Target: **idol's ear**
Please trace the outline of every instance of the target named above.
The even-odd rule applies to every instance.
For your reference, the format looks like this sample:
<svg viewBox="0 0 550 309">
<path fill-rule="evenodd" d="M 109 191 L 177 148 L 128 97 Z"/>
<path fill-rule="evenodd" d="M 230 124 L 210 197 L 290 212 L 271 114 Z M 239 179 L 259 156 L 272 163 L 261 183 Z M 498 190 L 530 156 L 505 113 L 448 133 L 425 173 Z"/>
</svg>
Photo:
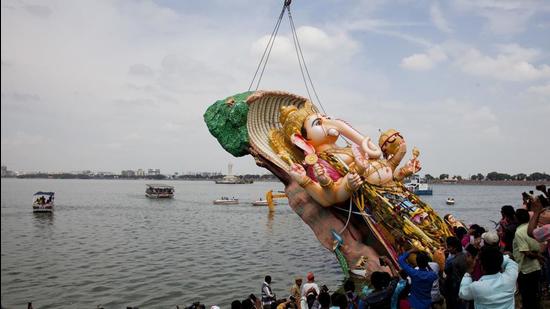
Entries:
<svg viewBox="0 0 550 309">
<path fill-rule="evenodd" d="M 291 142 L 299 148 L 303 150 L 305 154 L 306 155 L 310 154 L 315 153 L 315 148 L 299 134 L 293 134 L 290 139 L 291 139 Z"/>
</svg>

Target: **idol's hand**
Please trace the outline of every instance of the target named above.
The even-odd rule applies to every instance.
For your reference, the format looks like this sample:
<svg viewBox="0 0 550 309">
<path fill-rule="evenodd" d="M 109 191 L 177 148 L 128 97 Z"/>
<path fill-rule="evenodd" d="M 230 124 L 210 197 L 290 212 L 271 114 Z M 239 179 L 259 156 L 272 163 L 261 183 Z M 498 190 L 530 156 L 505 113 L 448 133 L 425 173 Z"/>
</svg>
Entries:
<svg viewBox="0 0 550 309">
<path fill-rule="evenodd" d="M 303 186 L 304 185 L 311 181 L 309 177 L 306 174 L 306 172 L 303 166 L 299 164 L 295 163 L 293 163 L 290 167 L 289 174 L 292 178 L 294 180 Z"/>
<path fill-rule="evenodd" d="M 333 180 L 328 176 L 326 170 L 321 164 L 317 163 L 314 166 L 314 172 L 316 177 L 318 181 L 321 186 L 326 187 L 330 186 L 333 184 Z"/>
<path fill-rule="evenodd" d="M 349 187 L 353 192 L 360 188 L 360 187 L 363 183 L 363 181 L 359 175 L 355 173 L 348 173 L 347 178 Z"/>
</svg>

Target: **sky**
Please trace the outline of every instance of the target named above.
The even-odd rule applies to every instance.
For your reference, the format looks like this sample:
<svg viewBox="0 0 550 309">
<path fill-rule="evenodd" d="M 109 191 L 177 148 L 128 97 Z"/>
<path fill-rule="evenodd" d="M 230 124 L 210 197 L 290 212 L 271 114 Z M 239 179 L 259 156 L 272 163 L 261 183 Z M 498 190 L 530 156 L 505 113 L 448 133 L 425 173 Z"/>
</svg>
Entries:
<svg viewBox="0 0 550 309">
<path fill-rule="evenodd" d="M 280 0 L 187 1 L 14 1 L 1 1 L 1 162 L 11 170 L 52 172 L 86 170 L 119 172 L 128 169 L 160 168 L 162 172 L 226 171 L 229 162 L 236 174 L 268 172 L 255 166 L 252 156 L 235 158 L 228 154 L 209 133 L 203 119 L 203 112 L 215 101 L 247 90 L 282 5 Z M 550 172 L 550 146 L 548 142 L 550 107 L 550 1 L 514 0 L 387 1 L 383 0 L 293 0 L 291 11 L 308 68 L 326 113 L 346 120 L 365 135 L 378 139 L 379 131 L 394 127 L 401 132 L 410 148 L 419 147 L 424 173 L 462 175 L 495 171 L 510 173 Z M 260 87 L 267 90 L 283 90 L 307 96 L 293 46 L 288 20 L 285 15 Z"/>
</svg>

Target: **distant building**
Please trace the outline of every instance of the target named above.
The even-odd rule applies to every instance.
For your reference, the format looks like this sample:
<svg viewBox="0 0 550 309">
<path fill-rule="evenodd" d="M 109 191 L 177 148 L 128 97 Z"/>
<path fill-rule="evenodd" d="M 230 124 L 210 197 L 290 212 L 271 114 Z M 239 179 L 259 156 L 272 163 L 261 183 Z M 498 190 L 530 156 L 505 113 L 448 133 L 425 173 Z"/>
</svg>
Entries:
<svg viewBox="0 0 550 309">
<path fill-rule="evenodd" d="M 155 176 L 160 175 L 160 169 L 148 169 L 147 174 L 147 176 Z"/>
<path fill-rule="evenodd" d="M 145 175 L 145 171 L 141 169 L 138 169 L 135 175 L 138 177 L 144 177 Z"/>
<path fill-rule="evenodd" d="M 134 177 L 136 176 L 136 172 L 132 170 L 124 170 L 122 171 L 121 172 L 121 176 L 125 178 L 129 178 Z"/>
<path fill-rule="evenodd" d="M 95 175 L 99 177 L 112 176 L 113 176 L 115 175 L 111 172 L 103 171 L 99 171 L 101 172 L 97 172 Z M 90 174 L 86 174 L 84 175 L 88 175 Z"/>
<path fill-rule="evenodd" d="M 12 171 L 7 169 L 7 166 L 1 166 L 1 176 L 2 178 L 7 177 L 15 177 L 17 175 L 16 173 Z"/>
</svg>

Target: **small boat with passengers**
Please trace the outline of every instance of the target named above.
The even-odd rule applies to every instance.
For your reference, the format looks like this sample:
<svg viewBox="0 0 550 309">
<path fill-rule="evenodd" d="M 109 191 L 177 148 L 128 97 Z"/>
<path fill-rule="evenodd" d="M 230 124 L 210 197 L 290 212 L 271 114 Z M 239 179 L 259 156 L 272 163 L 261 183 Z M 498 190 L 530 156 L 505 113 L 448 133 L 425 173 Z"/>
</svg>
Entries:
<svg viewBox="0 0 550 309">
<path fill-rule="evenodd" d="M 38 191 L 40 192 L 36 192 L 33 196 L 33 212 L 38 213 L 52 213 L 54 208 L 54 197 L 55 193 L 53 192 L 48 192 Z"/>
<path fill-rule="evenodd" d="M 446 200 L 446 204 L 449 205 L 454 205 L 455 203 L 455 202 L 454 198 L 450 197 Z"/>
<path fill-rule="evenodd" d="M 174 194 L 174 187 L 172 186 L 161 184 L 147 184 L 146 187 L 146 194 L 145 192 L 146 197 L 151 198 L 173 198 Z"/>
<path fill-rule="evenodd" d="M 213 201 L 213 204 L 218 205 L 234 205 L 239 204 L 239 200 L 234 198 L 222 197 L 221 198 Z"/>
<path fill-rule="evenodd" d="M 253 206 L 269 206 L 269 204 L 268 200 L 264 200 L 260 198 L 260 200 L 257 200 L 252 203 Z M 273 203 L 275 205 L 277 204 L 274 200 Z"/>
</svg>

